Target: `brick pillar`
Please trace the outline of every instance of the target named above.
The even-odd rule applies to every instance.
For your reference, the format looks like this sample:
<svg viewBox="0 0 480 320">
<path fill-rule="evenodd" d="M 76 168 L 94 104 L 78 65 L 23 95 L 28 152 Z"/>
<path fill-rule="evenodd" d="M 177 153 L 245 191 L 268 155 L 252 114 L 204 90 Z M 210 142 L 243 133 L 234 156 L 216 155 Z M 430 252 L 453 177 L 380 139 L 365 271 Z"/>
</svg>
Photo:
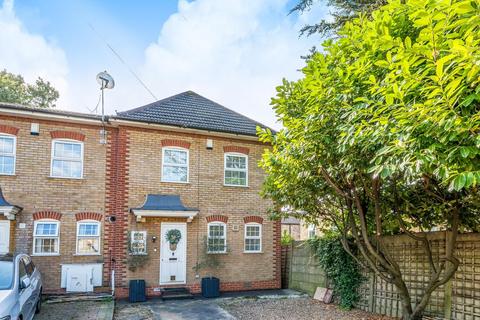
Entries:
<svg viewBox="0 0 480 320">
<path fill-rule="evenodd" d="M 105 285 L 110 285 L 111 281 L 111 272 L 115 268 L 115 287 L 126 287 L 127 270 L 126 266 L 127 250 L 128 214 L 128 179 L 129 169 L 128 165 L 129 143 L 128 135 L 126 129 L 122 128 L 114 128 L 109 131 L 107 142 L 106 185 L 106 211 L 107 217 L 105 226 L 104 245 L 105 266 L 104 271 L 104 277 L 109 283 Z"/>
<path fill-rule="evenodd" d="M 273 275 L 275 280 L 275 284 L 276 288 L 281 288 L 281 254 L 282 256 L 281 247 L 281 221 L 279 220 L 275 220 L 277 221 L 273 221 L 273 238 L 274 244 L 273 249 L 274 273 Z"/>
</svg>

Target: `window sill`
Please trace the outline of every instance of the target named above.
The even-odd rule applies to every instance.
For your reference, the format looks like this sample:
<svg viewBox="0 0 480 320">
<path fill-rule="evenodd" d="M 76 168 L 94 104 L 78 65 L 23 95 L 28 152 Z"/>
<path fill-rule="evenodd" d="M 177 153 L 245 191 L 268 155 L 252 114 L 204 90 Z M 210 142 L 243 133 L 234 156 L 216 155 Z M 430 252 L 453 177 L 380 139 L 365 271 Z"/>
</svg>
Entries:
<svg viewBox="0 0 480 320">
<path fill-rule="evenodd" d="M 14 173 L 10 174 L 4 173 L 0 173 L 0 176 L 12 176 L 13 177 L 17 175 Z"/>
<path fill-rule="evenodd" d="M 53 254 L 46 254 L 36 253 L 32 253 L 31 256 L 38 257 L 56 257 L 61 255 L 59 253 Z"/>
<path fill-rule="evenodd" d="M 244 254 L 262 254 L 265 252 L 261 251 L 243 251 Z"/>
<path fill-rule="evenodd" d="M 101 253 L 89 254 L 84 254 L 76 253 L 72 255 L 75 256 L 102 256 L 102 254 Z"/>
<path fill-rule="evenodd" d="M 86 179 L 83 177 L 79 178 L 67 177 L 48 176 L 47 178 L 53 180 L 70 180 L 81 181 Z"/>
<path fill-rule="evenodd" d="M 222 186 L 227 187 L 242 188 L 249 188 L 249 186 L 247 185 L 243 186 L 245 185 L 235 185 L 225 184 Z"/>
<path fill-rule="evenodd" d="M 224 255 L 228 254 L 228 252 L 207 252 L 208 255 Z"/>
<path fill-rule="evenodd" d="M 181 181 L 169 181 L 161 180 L 161 183 L 168 183 L 177 184 L 181 184 L 186 185 L 191 183 L 188 181 L 185 182 Z"/>
</svg>

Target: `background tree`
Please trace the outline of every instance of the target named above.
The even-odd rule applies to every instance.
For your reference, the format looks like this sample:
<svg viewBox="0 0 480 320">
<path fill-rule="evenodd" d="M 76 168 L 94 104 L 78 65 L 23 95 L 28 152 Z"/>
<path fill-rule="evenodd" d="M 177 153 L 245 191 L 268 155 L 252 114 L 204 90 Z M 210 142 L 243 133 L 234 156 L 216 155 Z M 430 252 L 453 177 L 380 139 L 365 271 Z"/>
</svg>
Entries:
<svg viewBox="0 0 480 320">
<path fill-rule="evenodd" d="M 365 15 L 344 24 L 336 41 L 328 40 L 323 45 L 325 53 L 316 53 L 307 62 L 303 79 L 295 82 L 284 81 L 272 103 L 285 128 L 274 136 L 267 130 L 261 134 L 262 140 L 272 143 L 274 149 L 265 153 L 262 164 L 268 175 L 263 194 L 274 199 L 278 207 L 291 208 L 292 212 L 305 211 L 307 220 L 315 221 L 320 218 L 334 226 L 341 233 L 343 246 L 360 264 L 372 270 L 385 281 L 395 286 L 402 302 L 403 319 L 421 319 L 432 292 L 452 278 L 460 263 L 454 254 L 457 232 L 475 229 L 479 224 L 480 143 L 479 134 L 480 124 L 480 50 L 480 9 L 476 1 L 450 1 L 392 0 L 389 4 L 372 13 L 370 18 Z M 418 298 L 413 301 L 399 265 L 383 241 L 383 234 L 405 233 L 423 246 L 430 269 L 429 279 Z M 445 254 L 437 259 L 433 256 L 429 237 L 413 231 L 429 230 L 435 226 L 447 230 Z M 355 255 L 347 239 L 352 238 L 361 258 Z"/>
<path fill-rule="evenodd" d="M 3 102 L 15 103 L 38 108 L 53 108 L 56 106 L 56 102 L 59 97 L 58 91 L 48 82 L 39 77 L 34 84 L 29 84 L 25 82 L 22 76 L 13 74 L 4 70 L 0 72 L 0 101 Z"/>
<path fill-rule="evenodd" d="M 333 21 L 326 20 L 322 20 L 318 23 L 311 25 L 306 25 L 300 30 L 300 34 L 309 36 L 310 35 L 318 33 L 323 36 L 330 36 L 336 33 L 348 21 L 350 21 L 362 14 L 369 14 L 381 6 L 386 4 L 388 0 L 324 0 L 326 1 L 316 0 L 300 0 L 296 6 L 289 13 L 297 12 L 301 14 L 311 9 L 312 6 L 317 5 L 323 1 L 329 8 L 332 9 L 331 14 L 333 17 Z"/>
</svg>

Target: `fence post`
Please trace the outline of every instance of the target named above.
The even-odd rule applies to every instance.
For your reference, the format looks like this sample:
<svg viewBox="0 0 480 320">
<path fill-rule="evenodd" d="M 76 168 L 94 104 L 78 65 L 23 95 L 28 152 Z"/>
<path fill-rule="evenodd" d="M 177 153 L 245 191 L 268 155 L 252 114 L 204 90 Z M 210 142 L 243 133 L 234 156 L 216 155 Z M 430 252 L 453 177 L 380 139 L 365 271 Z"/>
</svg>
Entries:
<svg viewBox="0 0 480 320">
<path fill-rule="evenodd" d="M 453 276 L 444 286 L 444 319 L 449 320 L 451 319 L 452 307 L 452 299 L 453 287 L 452 282 Z M 450 250 L 451 243 L 448 241 L 451 236 L 451 232 L 447 231 L 445 233 L 446 253 Z M 447 264 L 449 263 L 448 261 Z"/>
<path fill-rule="evenodd" d="M 370 312 L 374 313 L 375 303 L 375 293 L 376 287 L 375 289 L 376 283 L 376 276 L 374 272 L 370 272 L 371 277 L 370 278 L 369 300 L 368 303 L 369 312 Z"/>
</svg>

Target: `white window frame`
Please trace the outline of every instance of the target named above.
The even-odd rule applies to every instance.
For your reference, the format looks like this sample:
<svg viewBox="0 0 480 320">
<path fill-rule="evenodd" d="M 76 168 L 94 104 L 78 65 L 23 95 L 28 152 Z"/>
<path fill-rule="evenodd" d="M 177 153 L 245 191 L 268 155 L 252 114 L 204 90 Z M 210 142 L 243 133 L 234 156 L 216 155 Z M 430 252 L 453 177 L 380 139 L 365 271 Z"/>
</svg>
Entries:
<svg viewBox="0 0 480 320">
<path fill-rule="evenodd" d="M 249 173 L 248 159 L 248 155 L 240 153 L 228 152 L 229 153 L 224 153 L 224 186 L 235 187 L 248 187 L 249 183 L 248 179 Z M 246 178 L 245 185 L 229 184 L 226 183 L 226 171 L 233 171 L 246 172 Z M 246 168 L 244 169 L 227 168 L 227 156 L 244 157 L 245 159 Z"/>
<path fill-rule="evenodd" d="M 244 253 L 262 253 L 262 224 L 261 224 L 253 222 L 249 223 L 246 223 L 244 226 Z M 247 250 L 246 244 L 246 240 L 248 239 L 259 239 L 260 241 L 260 246 L 259 250 Z M 259 236 L 247 236 L 247 226 L 255 226 L 259 227 Z"/>
<path fill-rule="evenodd" d="M 5 138 L 9 138 L 13 139 L 13 153 L 0 153 L 0 156 L 12 157 L 12 155 L 14 159 L 13 166 L 13 172 L 11 173 L 6 173 L 0 172 L 0 175 L 15 175 L 16 169 L 16 149 L 17 137 L 13 135 L 7 134 L 2 134 L 4 133 L 0 134 L 0 137 Z"/>
<path fill-rule="evenodd" d="M 308 238 L 311 239 L 315 237 L 316 235 L 316 226 L 313 224 L 309 224 L 307 228 L 308 234 Z"/>
<path fill-rule="evenodd" d="M 147 231 L 142 231 L 132 230 L 130 233 L 130 254 L 133 255 L 146 255 L 148 254 L 147 247 L 147 242 L 148 244 L 147 237 Z M 132 244 L 138 242 L 144 242 L 144 247 L 145 251 L 143 252 L 133 251 L 132 248 Z M 136 240 L 134 239 L 134 235 L 135 233 L 139 233 L 143 234 L 143 236 L 144 240 Z"/>
<path fill-rule="evenodd" d="M 162 153 L 161 174 L 161 180 L 162 182 L 175 183 L 189 183 L 189 172 L 190 174 L 189 165 L 189 149 L 178 147 L 163 147 L 162 149 Z M 170 166 L 182 167 L 186 167 L 187 169 L 187 180 L 185 181 L 165 180 L 164 170 L 164 167 L 165 165 Z M 186 165 L 170 164 L 166 164 L 164 160 L 165 160 L 165 151 L 169 151 L 167 150 L 176 151 L 181 151 L 186 152 Z"/>
<path fill-rule="evenodd" d="M 60 221 L 51 219 L 42 219 L 40 220 L 35 220 L 34 222 L 33 239 L 32 256 L 56 256 L 60 255 Z M 48 253 L 40 252 L 36 252 L 36 239 L 55 239 L 57 240 L 56 245 L 56 252 Z M 56 231 L 57 231 L 56 235 L 45 235 L 37 236 L 36 233 L 38 224 L 43 224 L 41 223 L 56 224 L 57 226 Z"/>
<path fill-rule="evenodd" d="M 101 224 L 99 221 L 95 220 L 85 219 L 87 220 L 83 220 L 77 221 L 76 236 L 76 255 L 87 256 L 91 256 L 102 255 L 101 242 L 101 235 L 102 231 L 101 228 Z M 79 252 L 79 239 L 81 239 L 82 238 L 98 238 L 98 252 L 87 253 Z M 80 236 L 79 233 L 81 224 L 95 224 L 99 227 L 97 229 L 99 234 L 95 235 L 84 235 Z"/>
<path fill-rule="evenodd" d="M 223 254 L 227 252 L 227 227 L 226 223 L 215 221 L 216 222 L 211 222 L 207 224 L 207 253 L 210 254 Z M 218 239 L 224 239 L 224 244 L 225 242 L 224 249 L 221 251 L 211 251 L 209 247 L 210 231 L 210 227 L 213 226 L 223 226 L 224 230 L 224 236 L 221 238 Z"/>
<path fill-rule="evenodd" d="M 83 179 L 84 171 L 84 143 L 81 141 L 69 139 L 53 139 L 51 145 L 51 158 L 50 173 L 50 177 L 54 178 L 69 179 Z M 80 177 L 55 176 L 53 173 L 53 166 L 54 160 L 73 161 L 78 162 L 78 160 L 71 159 L 67 158 L 55 157 L 54 153 L 55 149 L 55 143 L 57 143 L 58 142 L 74 144 L 79 144 L 81 148 L 81 155 L 80 159 L 81 167 L 81 173 Z"/>
</svg>

